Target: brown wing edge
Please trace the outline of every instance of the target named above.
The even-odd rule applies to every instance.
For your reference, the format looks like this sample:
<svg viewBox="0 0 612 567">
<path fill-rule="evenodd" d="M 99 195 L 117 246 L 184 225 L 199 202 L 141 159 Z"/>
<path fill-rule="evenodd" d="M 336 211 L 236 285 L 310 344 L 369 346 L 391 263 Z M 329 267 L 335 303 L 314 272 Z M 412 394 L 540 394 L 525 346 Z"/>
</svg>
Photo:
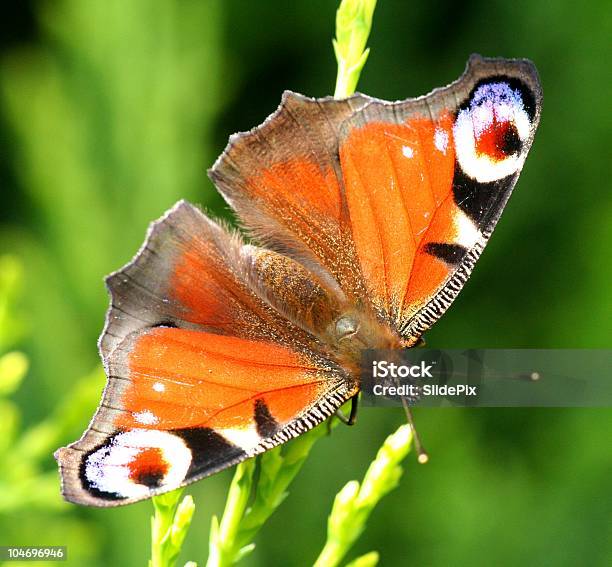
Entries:
<svg viewBox="0 0 612 567">
<path fill-rule="evenodd" d="M 247 174 L 252 175 L 259 169 L 294 158 L 307 156 L 320 167 L 329 166 L 334 171 L 340 192 L 340 205 L 345 219 L 348 214 L 345 201 L 342 195 L 343 183 L 338 152 L 338 134 L 341 123 L 349 116 L 374 99 L 358 93 L 344 99 L 336 99 L 332 97 L 312 98 L 290 91 L 284 91 L 278 107 L 263 123 L 249 130 L 231 135 L 225 148 L 208 172 L 209 177 L 235 214 L 243 229 L 258 244 L 294 259 L 319 276 L 332 289 L 337 288 L 339 278 L 330 275 L 338 264 L 350 263 L 350 251 L 337 251 L 339 258 L 322 257 L 293 229 L 266 210 L 266 204 L 250 198 L 245 190 L 248 180 Z M 355 289 L 364 289 L 359 274 L 355 273 L 349 278 L 354 281 L 348 287 Z M 343 229 L 338 223 L 337 230 Z"/>
<path fill-rule="evenodd" d="M 319 98 L 309 97 L 286 89 L 282 94 L 280 105 L 261 124 L 246 131 L 238 132 L 230 135 L 227 145 L 209 170 L 208 174 L 232 209 L 236 210 L 232 197 L 232 188 L 225 183 L 227 176 L 225 170 L 239 171 L 233 164 L 232 155 L 244 145 L 259 138 L 265 138 L 276 130 L 278 122 L 287 115 L 291 116 L 291 108 L 292 104 L 303 105 L 308 105 L 319 108 L 328 107 L 332 110 L 335 106 L 339 111 L 343 105 L 354 112 L 365 106 L 376 99 L 360 93 L 356 93 L 350 97 L 339 99 L 329 96 Z M 337 154 L 337 143 L 333 140 L 327 140 L 324 149 L 334 157 L 338 166 L 339 160 Z M 338 131 L 341 121 L 336 124 L 328 123 L 332 129 Z"/>
</svg>

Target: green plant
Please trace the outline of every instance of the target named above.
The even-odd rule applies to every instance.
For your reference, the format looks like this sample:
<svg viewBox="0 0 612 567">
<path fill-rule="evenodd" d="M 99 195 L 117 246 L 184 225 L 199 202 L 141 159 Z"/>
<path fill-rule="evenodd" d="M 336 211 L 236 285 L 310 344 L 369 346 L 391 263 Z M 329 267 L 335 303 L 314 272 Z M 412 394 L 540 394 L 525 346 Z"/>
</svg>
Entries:
<svg viewBox="0 0 612 567">
<path fill-rule="evenodd" d="M 23 352 L 9 349 L 20 343 L 28 332 L 24 315 L 18 307 L 23 293 L 23 268 L 21 262 L 13 256 L 2 256 L 0 260 L 0 462 L 0 514 L 7 514 L 30 508 L 43 509 L 58 509 L 67 507 L 58 493 L 56 472 L 47 467 L 48 457 L 69 432 L 83 420 L 83 406 L 96 399 L 103 380 L 103 373 L 98 371 L 79 380 L 68 397 L 58 404 L 47 417 L 26 428 L 22 427 L 22 413 L 17 403 L 9 398 L 17 393 L 27 376 L 29 368 L 29 360 Z"/>
<path fill-rule="evenodd" d="M 168 565 L 174 565 L 178 556 L 192 520 L 195 507 L 192 497 L 188 495 L 181 500 L 182 488 L 163 495 L 158 496 L 153 500 L 154 508 L 154 515 L 151 519 L 152 547 L 152 555 L 148 567 L 164 567 Z"/>
<path fill-rule="evenodd" d="M 333 41 L 333 45 L 338 67 L 337 77 L 334 96 L 340 98 L 348 97 L 355 92 L 360 75 L 369 55 L 369 50 L 366 45 L 371 29 L 373 15 L 377 0 L 353 0 L 351 1 L 342 1 L 336 15 L 336 37 Z"/>
<path fill-rule="evenodd" d="M 365 529 L 367 520 L 378 502 L 388 493 L 397 486 L 403 473 L 400 465 L 410 450 L 412 437 L 410 425 L 404 425 L 386 439 L 368 469 L 361 484 L 357 481 L 349 481 L 336 496 L 328 522 L 327 540 L 324 547 L 314 565 L 316 567 L 336 567 Z M 373 565 L 377 564 L 378 556 L 374 551 L 355 560 L 353 566 Z"/>
<path fill-rule="evenodd" d="M 238 466 L 231 484 L 224 513 L 220 522 L 214 516 L 211 524 L 209 556 L 207 567 L 228 567 L 250 553 L 255 547 L 253 540 L 258 531 L 288 495 L 287 489 L 303 465 L 316 441 L 326 433 L 325 426 L 320 426 L 282 447 L 278 447 L 262 455 L 259 459 L 259 475 L 256 481 L 254 477 L 255 467 L 255 460 L 246 461 Z"/>
</svg>

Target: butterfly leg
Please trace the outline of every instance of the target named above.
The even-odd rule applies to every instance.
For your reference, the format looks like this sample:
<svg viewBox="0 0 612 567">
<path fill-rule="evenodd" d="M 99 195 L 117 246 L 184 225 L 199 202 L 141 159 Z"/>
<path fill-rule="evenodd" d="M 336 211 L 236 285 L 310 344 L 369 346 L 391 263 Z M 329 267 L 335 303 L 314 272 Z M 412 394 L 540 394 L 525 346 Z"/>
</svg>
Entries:
<svg viewBox="0 0 612 567">
<path fill-rule="evenodd" d="M 359 398 L 357 394 L 351 398 L 351 408 L 349 416 L 345 416 L 343 412 L 339 408 L 335 413 L 336 417 L 343 423 L 350 426 L 354 425 L 356 421 L 357 414 L 359 403 Z"/>
<path fill-rule="evenodd" d="M 343 413 L 341 409 L 335 411 L 334 416 L 338 418 L 341 422 L 347 425 L 351 426 L 355 424 L 357 414 L 359 397 L 360 396 L 356 395 L 351 398 L 351 408 L 350 413 L 348 417 Z M 332 428 L 332 418 L 327 420 L 327 434 L 330 435 Z"/>
</svg>

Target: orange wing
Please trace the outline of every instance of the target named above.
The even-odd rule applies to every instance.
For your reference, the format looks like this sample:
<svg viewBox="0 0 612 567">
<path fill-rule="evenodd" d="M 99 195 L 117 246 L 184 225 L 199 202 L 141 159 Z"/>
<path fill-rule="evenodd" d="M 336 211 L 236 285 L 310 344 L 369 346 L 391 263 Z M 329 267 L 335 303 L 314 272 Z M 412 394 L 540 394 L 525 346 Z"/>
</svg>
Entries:
<svg viewBox="0 0 612 567">
<path fill-rule="evenodd" d="M 354 240 L 364 276 L 376 307 L 389 315 L 390 321 L 411 344 L 442 315 L 463 286 L 488 240 L 517 180 L 530 147 L 539 121 L 541 94 L 536 70 L 529 61 L 488 59 L 473 55 L 463 76 L 455 83 L 421 98 L 392 104 L 375 100 L 347 120 L 342 127 L 339 149 Z"/>
<path fill-rule="evenodd" d="M 146 243 L 133 262 L 107 279 L 113 301 L 100 344 L 109 380 L 100 408 L 82 439 L 58 452 L 65 498 L 76 503 L 104 506 L 128 503 L 187 484 L 282 443 L 321 422 L 358 391 L 357 382 L 322 355 L 320 342 L 290 318 L 324 326 L 335 316 L 335 296 L 313 277 L 305 287 L 304 268 L 287 258 L 243 243 L 188 204 L 182 202 L 152 227 Z M 290 288 L 293 300 L 281 314 L 265 296 L 279 297 Z"/>
<path fill-rule="evenodd" d="M 248 133 L 231 136 L 229 145 L 210 171 L 211 178 L 252 236 L 265 247 L 297 259 L 331 285 L 341 290 L 351 299 L 364 298 L 366 291 L 352 239 L 338 150 L 338 141 L 341 124 L 372 99 L 359 94 L 342 101 L 330 98 L 315 100 L 290 92 L 285 92 L 280 107 L 264 124 Z"/>
<path fill-rule="evenodd" d="M 233 140 L 212 170 L 210 175 L 248 229 L 264 243 L 269 243 L 311 268 L 330 275 L 350 300 L 361 306 L 371 305 L 380 318 L 412 344 L 445 311 L 464 284 L 487 241 L 520 173 L 539 120 L 541 95 L 536 69 L 525 60 L 484 59 L 473 55 L 463 76 L 451 85 L 420 98 L 394 103 L 359 97 L 345 101 L 313 100 L 286 92 L 279 110 L 260 127 Z M 342 103 L 356 109 L 353 113 L 337 111 Z M 337 137 L 335 145 L 329 138 L 333 132 Z"/>
<path fill-rule="evenodd" d="M 436 120 L 416 115 L 399 124 L 384 121 L 390 111 L 386 106 L 373 103 L 368 109 L 367 115 L 361 113 L 348 122 L 346 138 L 339 147 L 353 235 L 363 272 L 375 303 L 399 324 L 404 315 L 402 307 L 405 301 L 408 305 L 415 294 L 425 297 L 433 292 L 413 278 L 422 272 L 415 264 L 415 259 L 424 242 L 434 239 L 444 242 L 451 242 L 453 222 L 452 213 L 453 205 L 451 191 L 455 162 L 452 134 L 453 119 L 449 112 L 442 112 Z"/>
</svg>

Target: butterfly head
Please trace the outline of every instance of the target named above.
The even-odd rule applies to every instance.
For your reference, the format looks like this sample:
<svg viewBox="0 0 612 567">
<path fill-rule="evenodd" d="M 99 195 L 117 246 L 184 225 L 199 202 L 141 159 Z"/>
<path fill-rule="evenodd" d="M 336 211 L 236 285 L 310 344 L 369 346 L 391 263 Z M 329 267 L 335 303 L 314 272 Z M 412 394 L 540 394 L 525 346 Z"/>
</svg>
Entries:
<svg viewBox="0 0 612 567">
<path fill-rule="evenodd" d="M 332 323 L 333 342 L 336 354 L 345 367 L 350 368 L 359 364 L 364 350 L 371 349 L 394 349 L 401 348 L 402 339 L 393 330 L 388 324 L 381 320 L 373 313 L 367 310 L 360 311 L 352 310 L 344 313 Z"/>
</svg>

